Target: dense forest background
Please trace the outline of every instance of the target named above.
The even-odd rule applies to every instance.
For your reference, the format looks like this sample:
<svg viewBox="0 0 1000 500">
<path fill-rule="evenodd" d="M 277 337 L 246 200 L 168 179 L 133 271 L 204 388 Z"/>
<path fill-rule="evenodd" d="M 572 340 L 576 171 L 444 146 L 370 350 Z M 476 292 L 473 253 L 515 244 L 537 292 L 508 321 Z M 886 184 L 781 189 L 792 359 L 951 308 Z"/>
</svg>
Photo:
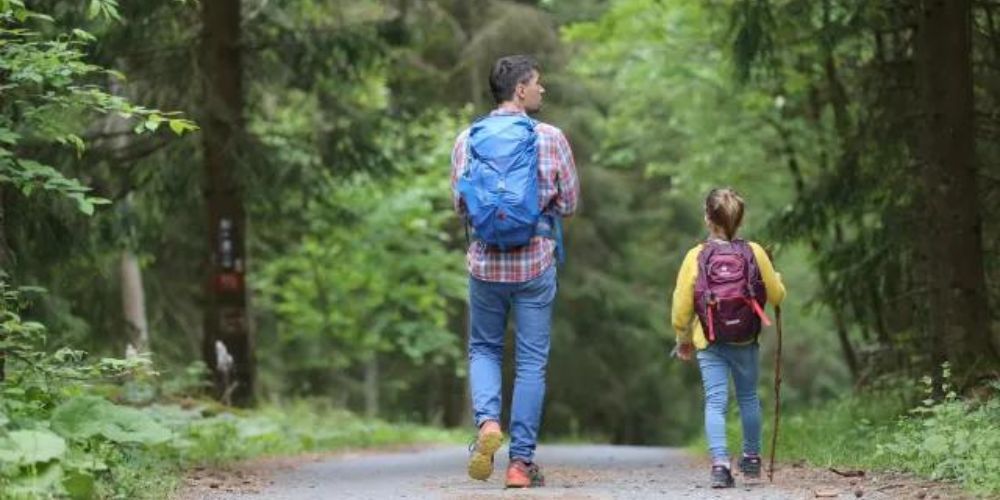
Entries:
<svg viewBox="0 0 1000 500">
<path fill-rule="evenodd" d="M 547 99 L 540 118 L 565 130 L 574 149 L 583 192 L 581 213 L 567 224 L 567 261 L 560 274 L 543 439 L 586 437 L 618 443 L 684 444 L 701 431 L 700 379 L 695 368 L 670 359 L 669 297 L 682 255 L 704 235 L 701 204 L 710 186 L 733 185 L 749 201 L 744 236 L 769 246 L 790 293 L 784 313 L 784 398 L 789 408 L 807 408 L 865 388 L 888 387 L 909 398 L 918 377 L 930 374 L 938 397 L 949 388 L 938 367 L 948 361 L 955 385 L 966 394 L 997 377 L 1000 291 L 1000 4 L 991 1 L 671 0 L 253 0 L 90 2 L 0 0 L 0 250 L 5 310 L 46 331 L 45 351 L 69 347 L 99 356 L 125 357 L 128 344 L 147 354 L 164 377 L 217 372 L 216 339 L 236 358 L 232 379 L 214 376 L 215 392 L 240 405 L 308 398 L 389 420 L 461 427 L 469 423 L 464 357 L 466 279 L 462 227 L 450 209 L 449 156 L 454 137 L 471 119 L 492 109 L 486 76 L 494 59 L 527 52 L 541 59 Z M 15 376 L 26 349 L 9 321 L 4 330 L 8 378 Z M 770 367 L 774 337 L 766 333 L 763 365 Z"/>
</svg>

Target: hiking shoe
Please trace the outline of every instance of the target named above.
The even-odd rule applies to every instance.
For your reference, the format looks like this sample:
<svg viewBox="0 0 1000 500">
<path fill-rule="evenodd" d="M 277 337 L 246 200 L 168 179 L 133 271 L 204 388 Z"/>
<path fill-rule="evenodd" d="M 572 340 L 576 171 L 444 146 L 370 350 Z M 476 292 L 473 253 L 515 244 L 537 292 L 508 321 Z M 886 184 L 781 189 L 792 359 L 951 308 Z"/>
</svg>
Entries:
<svg viewBox="0 0 1000 500">
<path fill-rule="evenodd" d="M 747 456 L 743 456 L 739 463 L 739 469 L 745 478 L 760 478 L 761 474 L 762 464 L 761 458 L 758 456 L 749 457 Z"/>
<path fill-rule="evenodd" d="M 494 460 L 493 455 L 500 447 L 503 439 L 503 435 L 498 422 L 492 420 L 488 420 L 481 425 L 476 439 L 470 446 L 470 456 L 468 464 L 468 473 L 471 478 L 479 480 L 487 480 L 492 475 Z"/>
<path fill-rule="evenodd" d="M 539 487 L 544 486 L 544 478 L 538 465 L 533 462 L 529 463 L 519 459 L 515 459 L 510 462 L 507 471 L 505 484 L 507 488 L 518 488 Z"/>
<path fill-rule="evenodd" d="M 734 487 L 735 482 L 729 468 L 723 465 L 714 465 L 711 470 L 711 488 L 729 488 Z"/>
</svg>

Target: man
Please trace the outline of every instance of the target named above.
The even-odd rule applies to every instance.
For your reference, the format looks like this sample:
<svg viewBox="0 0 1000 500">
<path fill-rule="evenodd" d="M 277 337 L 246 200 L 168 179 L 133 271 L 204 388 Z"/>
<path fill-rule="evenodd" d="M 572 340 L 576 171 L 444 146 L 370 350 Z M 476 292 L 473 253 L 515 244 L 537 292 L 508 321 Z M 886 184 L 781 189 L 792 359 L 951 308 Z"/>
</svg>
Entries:
<svg viewBox="0 0 1000 500">
<path fill-rule="evenodd" d="M 533 462 L 545 391 L 545 376 L 550 343 L 551 318 L 557 287 L 556 267 L 557 253 L 561 255 L 561 219 L 575 212 L 580 189 L 569 142 L 558 128 L 527 118 L 541 109 L 543 94 L 538 63 L 530 56 L 518 55 L 499 58 L 490 74 L 490 88 L 498 107 L 458 136 L 453 150 L 451 178 L 455 208 L 474 232 L 468 251 L 470 325 L 468 349 L 470 384 L 475 422 L 479 430 L 467 468 L 470 477 L 485 481 L 493 472 L 493 454 L 501 446 L 501 372 L 507 316 L 512 309 L 516 325 L 515 348 L 516 373 L 510 423 L 510 460 L 506 476 L 506 487 L 531 487 L 545 484 L 539 466 Z M 534 211 L 537 222 L 528 222 L 526 238 L 516 244 L 495 233 L 514 223 L 516 208 L 502 205 L 523 192 L 537 200 L 538 205 L 525 208 L 529 212 Z M 518 177 L 518 169 L 527 165 L 531 174 Z"/>
</svg>

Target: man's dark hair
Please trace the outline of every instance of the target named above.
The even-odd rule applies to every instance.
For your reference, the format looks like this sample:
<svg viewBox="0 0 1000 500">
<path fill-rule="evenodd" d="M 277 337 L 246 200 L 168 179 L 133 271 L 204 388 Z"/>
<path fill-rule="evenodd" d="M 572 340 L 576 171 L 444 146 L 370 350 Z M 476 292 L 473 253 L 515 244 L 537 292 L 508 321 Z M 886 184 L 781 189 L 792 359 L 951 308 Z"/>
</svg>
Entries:
<svg viewBox="0 0 1000 500">
<path fill-rule="evenodd" d="M 495 101 L 498 104 L 512 99 L 518 84 L 528 83 L 532 76 L 532 71 L 539 71 L 540 67 L 538 63 L 533 57 L 526 55 L 513 55 L 499 58 L 494 65 L 489 78 L 490 88 Z"/>
</svg>

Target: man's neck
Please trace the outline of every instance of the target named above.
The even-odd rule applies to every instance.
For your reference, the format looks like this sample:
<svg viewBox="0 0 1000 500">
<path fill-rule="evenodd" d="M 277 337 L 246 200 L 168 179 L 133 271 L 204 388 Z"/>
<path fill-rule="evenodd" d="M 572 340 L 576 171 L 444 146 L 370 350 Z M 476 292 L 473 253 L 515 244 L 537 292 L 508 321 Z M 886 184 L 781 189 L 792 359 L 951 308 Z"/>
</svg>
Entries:
<svg viewBox="0 0 1000 500">
<path fill-rule="evenodd" d="M 497 107 L 497 111 L 505 112 L 510 113 L 524 113 L 526 112 L 525 108 L 521 105 L 511 101 L 507 101 L 499 104 Z"/>
</svg>

